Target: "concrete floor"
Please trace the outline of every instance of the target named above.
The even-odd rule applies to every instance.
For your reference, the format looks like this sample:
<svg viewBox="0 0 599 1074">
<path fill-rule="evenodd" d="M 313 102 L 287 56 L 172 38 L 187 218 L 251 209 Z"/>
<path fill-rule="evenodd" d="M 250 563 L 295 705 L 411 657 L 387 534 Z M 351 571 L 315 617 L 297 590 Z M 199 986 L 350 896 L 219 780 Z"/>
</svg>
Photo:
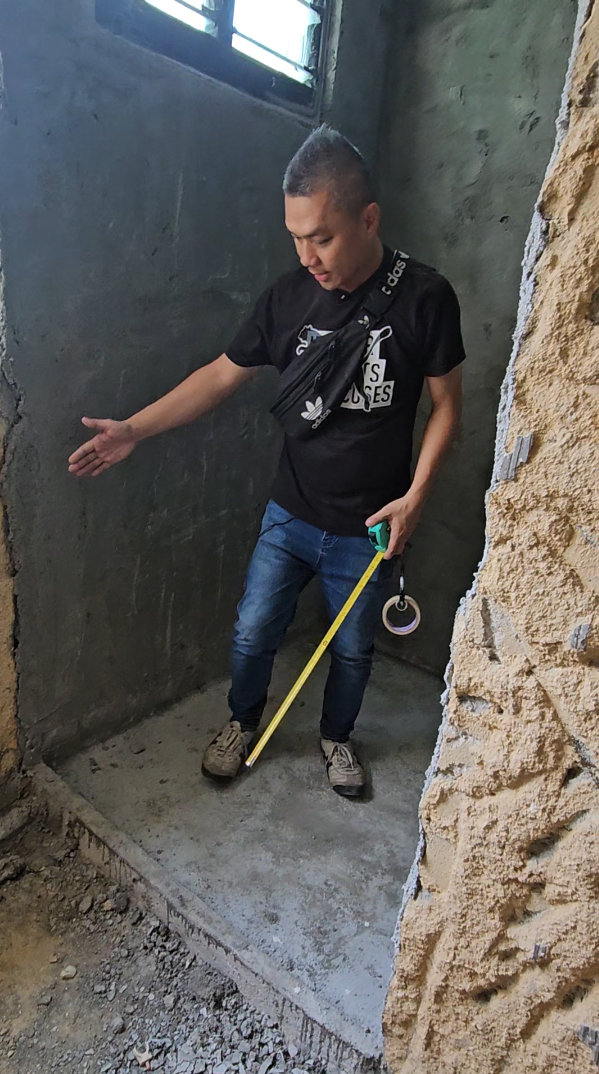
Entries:
<svg viewBox="0 0 599 1074">
<path fill-rule="evenodd" d="M 394 930 L 403 886 L 413 859 L 418 834 L 417 808 L 440 717 L 441 682 L 434 676 L 379 655 L 367 694 L 355 741 L 373 782 L 365 802 L 343 800 L 329 790 L 318 746 L 318 718 L 327 660 L 322 662 L 251 773 L 225 789 L 206 781 L 200 775 L 200 758 L 205 745 L 228 717 L 226 681 L 217 682 L 138 726 L 70 759 L 60 769 L 68 784 L 165 867 L 179 883 L 194 891 L 213 909 L 347 1019 L 367 1034 L 375 1047 L 380 1041 L 381 1012 L 391 971 Z M 279 704 L 312 650 L 304 641 L 287 647 L 279 656 L 266 717 Z"/>
</svg>

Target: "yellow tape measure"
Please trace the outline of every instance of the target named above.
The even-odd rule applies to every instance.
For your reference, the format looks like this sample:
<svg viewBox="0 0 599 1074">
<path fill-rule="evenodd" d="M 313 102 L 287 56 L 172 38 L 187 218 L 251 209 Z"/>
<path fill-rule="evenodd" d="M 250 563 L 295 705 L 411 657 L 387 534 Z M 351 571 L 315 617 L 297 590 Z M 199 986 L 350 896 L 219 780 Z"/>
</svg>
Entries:
<svg viewBox="0 0 599 1074">
<path fill-rule="evenodd" d="M 335 619 L 311 658 L 267 727 L 245 763 L 246 768 L 251 769 L 314 669 L 331 641 L 382 560 L 387 549 L 390 535 L 388 523 L 384 521 L 369 529 L 369 537 L 376 551 L 375 555 Z"/>
<path fill-rule="evenodd" d="M 274 733 L 288 710 L 324 653 L 327 647 L 368 582 L 384 556 L 384 552 L 377 552 L 356 586 L 340 611 L 318 647 L 247 759 L 245 763 L 247 769 L 251 768 Z"/>
<path fill-rule="evenodd" d="M 267 727 L 245 762 L 245 768 L 251 769 L 321 658 L 333 638 L 381 562 L 388 547 L 390 534 L 388 522 L 384 521 L 368 529 L 368 534 L 371 542 L 376 551 L 373 558 L 317 648 Z M 409 633 L 417 627 L 420 621 L 420 610 L 413 599 L 403 596 L 403 572 L 400 596 L 391 598 L 385 606 L 383 618 L 386 627 L 394 633 Z M 397 602 L 404 599 L 416 613 L 416 618 L 409 628 L 393 628 L 388 621 L 387 613 L 392 604 L 404 609 Z"/>
</svg>

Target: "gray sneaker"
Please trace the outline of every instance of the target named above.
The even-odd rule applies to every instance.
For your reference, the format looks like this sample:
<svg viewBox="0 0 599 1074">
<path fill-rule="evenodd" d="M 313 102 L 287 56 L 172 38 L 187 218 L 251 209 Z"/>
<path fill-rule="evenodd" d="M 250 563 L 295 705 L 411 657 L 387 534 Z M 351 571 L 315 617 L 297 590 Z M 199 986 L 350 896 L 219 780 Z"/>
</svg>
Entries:
<svg viewBox="0 0 599 1074">
<path fill-rule="evenodd" d="M 229 721 L 208 746 L 203 756 L 201 770 L 205 777 L 218 780 L 231 780 L 239 773 L 249 753 L 249 748 L 255 733 L 251 731 L 242 731 L 239 721 Z"/>
<path fill-rule="evenodd" d="M 352 797 L 358 797 L 362 795 L 365 784 L 365 775 L 356 755 L 351 742 L 341 743 L 321 738 L 321 748 L 324 756 L 329 782 L 333 790 L 341 796 Z"/>
</svg>

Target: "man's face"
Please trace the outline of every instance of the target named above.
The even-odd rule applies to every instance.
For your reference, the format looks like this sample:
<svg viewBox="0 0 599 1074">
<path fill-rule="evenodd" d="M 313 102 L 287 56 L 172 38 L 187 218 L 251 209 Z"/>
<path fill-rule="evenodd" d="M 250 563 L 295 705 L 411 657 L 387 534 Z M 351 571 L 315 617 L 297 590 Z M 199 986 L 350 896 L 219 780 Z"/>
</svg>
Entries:
<svg viewBox="0 0 599 1074">
<path fill-rule="evenodd" d="M 336 208 L 328 191 L 323 191 L 308 197 L 295 197 L 285 196 L 285 223 L 294 240 L 297 252 L 303 266 L 311 272 L 319 284 L 326 290 L 342 289 L 350 291 L 374 270 L 370 268 L 373 252 L 373 244 L 376 240 L 379 219 L 378 206 L 373 203 L 356 215 Z"/>
</svg>

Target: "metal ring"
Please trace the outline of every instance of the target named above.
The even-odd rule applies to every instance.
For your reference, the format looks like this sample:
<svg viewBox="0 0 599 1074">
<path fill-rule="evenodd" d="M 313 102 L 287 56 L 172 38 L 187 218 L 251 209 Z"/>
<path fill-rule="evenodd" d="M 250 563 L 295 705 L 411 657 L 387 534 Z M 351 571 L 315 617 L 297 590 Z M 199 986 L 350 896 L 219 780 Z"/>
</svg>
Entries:
<svg viewBox="0 0 599 1074">
<path fill-rule="evenodd" d="M 401 627 L 396 627 L 388 620 L 388 612 L 393 607 L 398 608 L 399 596 L 395 596 L 387 600 L 383 608 L 382 615 L 382 619 L 386 629 L 395 635 L 404 636 L 408 635 L 415 631 L 419 625 L 421 620 L 421 612 L 416 600 L 404 594 L 403 599 L 414 611 L 414 619 L 408 625 Z"/>
</svg>

